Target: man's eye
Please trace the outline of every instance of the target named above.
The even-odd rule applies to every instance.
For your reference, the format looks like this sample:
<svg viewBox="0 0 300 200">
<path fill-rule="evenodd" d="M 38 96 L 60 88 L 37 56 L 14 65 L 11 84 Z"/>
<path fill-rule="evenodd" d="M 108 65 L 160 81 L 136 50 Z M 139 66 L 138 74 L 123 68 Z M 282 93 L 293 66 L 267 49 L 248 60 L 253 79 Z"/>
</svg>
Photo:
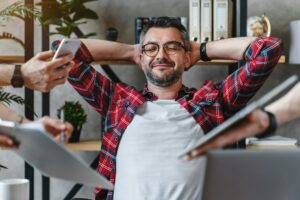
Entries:
<svg viewBox="0 0 300 200">
<path fill-rule="evenodd" d="M 172 50 L 175 51 L 179 49 L 178 45 L 168 45 L 167 48 L 168 50 Z"/>
<path fill-rule="evenodd" d="M 144 49 L 149 52 L 156 51 L 157 49 L 157 47 L 153 46 L 152 47 L 148 47 Z"/>
</svg>

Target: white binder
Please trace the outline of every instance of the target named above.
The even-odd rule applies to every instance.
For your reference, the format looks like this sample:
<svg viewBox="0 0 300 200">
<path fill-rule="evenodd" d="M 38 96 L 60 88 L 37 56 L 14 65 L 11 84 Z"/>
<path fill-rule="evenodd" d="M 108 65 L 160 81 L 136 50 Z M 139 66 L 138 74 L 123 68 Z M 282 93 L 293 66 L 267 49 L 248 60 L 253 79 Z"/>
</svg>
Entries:
<svg viewBox="0 0 300 200">
<path fill-rule="evenodd" d="M 199 43 L 200 43 L 201 39 L 200 41 L 200 0 L 189 0 L 189 32 L 190 40 L 195 41 Z"/>
<path fill-rule="evenodd" d="M 200 15 L 201 22 L 201 26 L 200 30 L 201 34 L 200 33 L 201 42 L 205 42 L 212 41 L 212 36 L 213 32 L 212 27 L 213 29 L 212 20 L 212 0 L 201 0 L 201 13 L 200 11 L 201 17 Z"/>
<path fill-rule="evenodd" d="M 213 40 L 218 40 L 228 38 L 231 36 L 231 27 L 232 21 L 231 23 L 232 18 L 231 13 L 232 15 L 231 9 L 232 11 L 231 3 L 230 5 L 230 0 L 214 0 L 213 5 Z"/>
</svg>

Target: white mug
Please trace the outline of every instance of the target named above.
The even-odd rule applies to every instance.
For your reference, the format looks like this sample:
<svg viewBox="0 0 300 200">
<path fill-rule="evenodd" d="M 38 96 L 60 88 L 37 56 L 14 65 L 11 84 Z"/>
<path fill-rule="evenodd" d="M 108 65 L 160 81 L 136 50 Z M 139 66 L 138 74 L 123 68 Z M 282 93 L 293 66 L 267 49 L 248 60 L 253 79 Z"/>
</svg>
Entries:
<svg viewBox="0 0 300 200">
<path fill-rule="evenodd" d="M 26 179 L 6 179 L 0 181 L 0 199 L 3 200 L 29 200 L 29 181 Z"/>
</svg>

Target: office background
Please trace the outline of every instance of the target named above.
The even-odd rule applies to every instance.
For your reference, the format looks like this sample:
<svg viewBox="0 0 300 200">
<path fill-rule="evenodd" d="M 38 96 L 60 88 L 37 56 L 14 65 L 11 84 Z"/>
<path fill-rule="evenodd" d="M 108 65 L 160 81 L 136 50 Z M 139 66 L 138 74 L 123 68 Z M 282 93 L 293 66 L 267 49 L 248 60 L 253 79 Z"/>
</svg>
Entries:
<svg viewBox="0 0 300 200">
<path fill-rule="evenodd" d="M 118 42 L 134 43 L 134 19 L 138 16 L 183 16 L 188 17 L 188 0 L 183 1 L 179 0 L 126 0 L 122 1 L 118 0 L 100 0 L 86 5 L 98 13 L 99 20 L 93 21 L 81 27 L 84 32 L 97 32 L 96 38 L 105 39 L 105 29 L 109 27 L 114 27 L 118 29 L 119 33 Z M 260 15 L 264 14 L 269 17 L 272 28 L 272 35 L 284 39 L 284 54 L 288 59 L 288 52 L 290 44 L 289 37 L 289 22 L 293 20 L 300 19 L 300 2 L 297 0 L 289 0 L 285 1 L 279 0 L 248 0 L 248 16 Z M 88 113 L 88 122 L 83 128 L 82 138 L 99 138 L 101 129 L 99 115 L 89 107 L 71 87 L 67 84 L 55 88 L 51 93 L 51 116 L 56 118 L 56 109 L 62 105 L 65 100 L 78 100 L 83 103 L 85 109 Z M 208 66 L 200 65 L 194 67 L 184 75 L 186 86 L 199 87 L 207 78 L 215 81 L 222 80 L 227 74 L 227 65 L 210 65 Z M 9 169 L 0 171 L 0 179 L 24 176 L 24 161 L 12 152 L 0 150 L 0 164 L 6 165 Z M 300 65 L 279 64 L 264 86 L 254 98 L 257 98 L 292 74 L 300 75 Z M 145 79 L 143 73 L 137 66 L 131 65 L 113 65 L 112 68 L 123 81 L 140 88 L 144 85 Z M 55 179 L 51 179 L 51 200 L 62 199 L 73 185 L 72 183 Z M 277 134 L 290 137 L 294 137 L 300 140 L 299 124 L 300 120 L 296 120 L 279 128 Z M 0 55 L 22 55 L 24 50 L 11 42 L 0 41 Z M 21 37 L 23 37 L 24 26 L 22 21 L 16 20 L 11 20 L 7 27 L 0 27 Z M 39 172 L 35 170 L 35 199 L 41 199 L 41 176 Z M 40 27 L 37 23 L 35 33 L 35 53 L 39 52 L 41 47 Z M 75 197 L 93 198 L 93 188 L 89 187 L 85 187 Z M 41 96 L 39 92 L 35 92 L 35 111 L 41 117 Z M 82 152 L 77 152 L 77 154 L 90 163 L 98 153 L 96 152 L 88 153 Z M 24 93 L 22 89 L 13 89 L 9 87 L 7 90 L 23 96 Z M 18 112 L 23 113 L 24 107 L 12 104 L 11 108 Z M 10 0 L 0 2 L 0 9 L 16 1 Z M 51 41 L 62 37 L 56 36 L 51 38 Z M 101 71 L 100 67 L 95 67 Z"/>
</svg>

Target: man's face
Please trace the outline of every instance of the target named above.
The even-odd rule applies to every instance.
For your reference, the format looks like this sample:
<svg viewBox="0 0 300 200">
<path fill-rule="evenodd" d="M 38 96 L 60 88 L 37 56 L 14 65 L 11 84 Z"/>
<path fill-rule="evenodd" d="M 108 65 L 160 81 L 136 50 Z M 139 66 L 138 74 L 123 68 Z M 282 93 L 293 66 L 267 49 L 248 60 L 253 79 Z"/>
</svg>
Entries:
<svg viewBox="0 0 300 200">
<path fill-rule="evenodd" d="M 143 46 L 141 54 L 141 66 L 145 74 L 148 81 L 157 86 L 164 87 L 170 86 L 180 80 L 184 71 L 184 69 L 190 65 L 190 60 L 188 54 L 184 48 L 184 43 L 182 39 L 179 31 L 175 28 L 150 28 L 143 38 Z"/>
</svg>

